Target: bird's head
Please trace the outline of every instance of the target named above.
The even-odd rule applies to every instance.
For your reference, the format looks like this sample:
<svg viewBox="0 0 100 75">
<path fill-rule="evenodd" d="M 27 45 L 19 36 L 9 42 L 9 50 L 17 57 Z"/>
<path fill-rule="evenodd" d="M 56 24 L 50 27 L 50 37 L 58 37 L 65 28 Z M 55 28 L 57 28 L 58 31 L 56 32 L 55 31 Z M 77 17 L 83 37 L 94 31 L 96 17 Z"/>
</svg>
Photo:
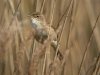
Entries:
<svg viewBox="0 0 100 75">
<path fill-rule="evenodd" d="M 35 36 L 35 38 L 38 42 L 43 43 L 48 37 L 48 31 L 47 33 L 46 28 L 44 24 L 45 20 L 44 22 L 44 17 L 41 13 L 37 12 L 36 12 L 32 14 L 31 21 L 32 26 L 36 33 Z"/>
<path fill-rule="evenodd" d="M 31 18 L 38 19 L 36 20 L 43 21 L 43 23 L 45 19 L 43 14 L 39 12 L 34 12 L 31 16 Z"/>
</svg>

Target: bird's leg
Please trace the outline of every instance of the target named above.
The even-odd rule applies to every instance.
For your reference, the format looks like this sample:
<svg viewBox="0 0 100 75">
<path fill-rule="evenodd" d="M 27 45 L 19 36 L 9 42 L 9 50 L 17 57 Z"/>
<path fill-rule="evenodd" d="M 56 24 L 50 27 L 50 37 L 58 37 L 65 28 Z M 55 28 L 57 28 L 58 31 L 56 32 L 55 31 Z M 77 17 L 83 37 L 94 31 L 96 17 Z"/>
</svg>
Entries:
<svg viewBox="0 0 100 75">
<path fill-rule="evenodd" d="M 57 55 L 61 61 L 63 58 L 63 56 L 61 52 L 59 51 L 61 50 L 58 50 Z M 53 47 L 55 51 L 56 52 L 58 44 L 57 46 L 56 44 L 56 46 L 51 44 L 52 48 Z"/>
</svg>

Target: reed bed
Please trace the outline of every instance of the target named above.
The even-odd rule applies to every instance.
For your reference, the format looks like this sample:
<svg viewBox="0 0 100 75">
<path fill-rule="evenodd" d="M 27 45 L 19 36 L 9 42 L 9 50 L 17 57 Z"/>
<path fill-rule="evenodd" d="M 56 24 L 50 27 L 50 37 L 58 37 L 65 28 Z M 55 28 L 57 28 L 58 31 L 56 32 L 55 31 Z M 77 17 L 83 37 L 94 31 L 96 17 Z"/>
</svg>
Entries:
<svg viewBox="0 0 100 75">
<path fill-rule="evenodd" d="M 99 41 L 100 35 L 100 25 L 99 27 L 100 21 L 100 11 L 97 9 L 100 9 L 100 1 L 98 0 L 92 1 L 94 0 L 0 0 L 0 75 L 100 75 L 100 39 Z M 31 16 L 34 12 L 39 12 L 45 17 L 45 21 L 47 21 L 42 24 L 44 24 L 48 27 L 47 29 L 50 35 L 49 36 L 45 43 L 41 44 L 35 39 L 35 34 L 36 34 L 30 22 Z M 51 39 L 56 36 L 57 36 L 57 41 L 58 43 L 56 49 L 51 46 Z M 55 32 L 54 34 L 52 28 L 53 28 Z"/>
</svg>

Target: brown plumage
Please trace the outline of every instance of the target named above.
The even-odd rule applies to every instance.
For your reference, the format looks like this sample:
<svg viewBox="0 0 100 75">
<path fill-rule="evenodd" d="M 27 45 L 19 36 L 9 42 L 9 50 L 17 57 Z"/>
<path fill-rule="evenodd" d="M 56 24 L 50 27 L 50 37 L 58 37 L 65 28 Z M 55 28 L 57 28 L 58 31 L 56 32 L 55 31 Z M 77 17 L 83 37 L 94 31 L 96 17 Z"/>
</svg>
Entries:
<svg viewBox="0 0 100 75">
<path fill-rule="evenodd" d="M 37 12 L 38 13 L 33 13 L 31 18 L 32 24 L 32 26 L 35 30 L 36 31 L 35 38 L 37 41 L 43 44 L 45 41 L 45 40 L 49 39 L 50 43 L 50 44 L 54 49 L 55 51 L 56 49 L 58 44 L 57 39 L 57 34 L 54 29 L 47 24 L 45 18 L 41 13 Z M 59 55 L 61 59 L 62 57 L 62 53 L 61 55 L 60 51 L 58 51 L 58 55 Z M 49 38 L 48 39 L 48 37 L 49 37 Z"/>
</svg>

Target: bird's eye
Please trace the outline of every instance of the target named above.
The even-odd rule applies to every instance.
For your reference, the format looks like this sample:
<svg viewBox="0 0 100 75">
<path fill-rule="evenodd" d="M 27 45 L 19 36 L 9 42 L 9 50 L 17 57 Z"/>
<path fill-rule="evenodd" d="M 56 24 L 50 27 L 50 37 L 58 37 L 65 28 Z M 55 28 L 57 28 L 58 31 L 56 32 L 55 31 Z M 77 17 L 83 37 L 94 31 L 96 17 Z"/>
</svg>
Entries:
<svg viewBox="0 0 100 75">
<path fill-rule="evenodd" d="M 35 17 L 40 17 L 38 15 Z"/>
</svg>

